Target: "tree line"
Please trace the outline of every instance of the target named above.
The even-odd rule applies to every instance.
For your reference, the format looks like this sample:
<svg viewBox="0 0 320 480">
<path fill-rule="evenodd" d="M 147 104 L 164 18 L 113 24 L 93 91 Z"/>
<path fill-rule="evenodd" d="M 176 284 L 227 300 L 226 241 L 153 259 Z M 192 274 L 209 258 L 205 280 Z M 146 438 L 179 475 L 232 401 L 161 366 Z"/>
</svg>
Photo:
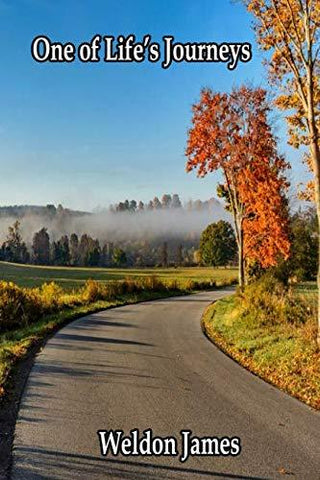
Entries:
<svg viewBox="0 0 320 480">
<path fill-rule="evenodd" d="M 213 206 L 219 202 L 213 198 L 205 201 L 198 200 L 189 200 L 183 205 L 178 194 L 165 194 L 160 198 L 156 196 L 148 202 L 132 200 L 127 199 L 118 203 L 110 205 L 109 210 L 111 213 L 126 212 L 134 213 L 136 212 L 153 211 L 175 209 L 184 209 L 188 211 L 201 211 L 206 210 Z"/>
<path fill-rule="evenodd" d="M 7 237 L 0 249 L 0 260 L 17 263 L 29 263 L 39 265 L 104 267 L 150 266 L 161 266 L 166 267 L 171 266 L 194 265 L 197 257 L 194 241 L 186 241 L 184 245 L 176 240 L 165 241 L 161 240 L 150 242 L 146 240 L 126 240 L 116 244 L 112 242 L 102 242 L 86 233 L 79 236 L 75 233 L 68 235 L 62 235 L 58 240 L 51 240 L 48 231 L 45 227 L 34 233 L 31 245 L 28 247 L 22 237 L 20 221 L 16 220 L 13 225 L 9 227 Z"/>
</svg>

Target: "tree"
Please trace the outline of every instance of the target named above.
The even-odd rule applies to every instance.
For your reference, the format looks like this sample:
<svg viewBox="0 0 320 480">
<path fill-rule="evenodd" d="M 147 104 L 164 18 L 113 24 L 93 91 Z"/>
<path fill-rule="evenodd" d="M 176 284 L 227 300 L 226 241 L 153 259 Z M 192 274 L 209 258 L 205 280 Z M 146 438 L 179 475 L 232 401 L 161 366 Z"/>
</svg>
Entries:
<svg viewBox="0 0 320 480">
<path fill-rule="evenodd" d="M 80 240 L 79 247 L 78 252 L 79 250 L 79 264 L 83 266 L 87 265 L 88 260 L 88 256 L 90 241 L 89 236 L 86 234 L 82 234 Z"/>
<path fill-rule="evenodd" d="M 216 223 L 211 224 L 202 232 L 200 240 L 200 250 L 201 260 L 204 265 L 213 266 L 225 266 L 235 258 L 237 247 L 234 231 L 230 223 L 221 220 Z"/>
<path fill-rule="evenodd" d="M 160 201 L 158 197 L 154 197 L 153 202 L 152 200 L 153 208 L 154 210 L 158 210 L 162 208 L 161 202 Z"/>
<path fill-rule="evenodd" d="M 96 238 L 96 240 L 91 239 L 89 236 L 90 240 L 89 248 L 87 256 L 87 265 L 92 267 L 94 266 L 98 266 L 100 262 L 101 249 L 100 248 L 99 242 Z"/>
<path fill-rule="evenodd" d="M 43 228 L 34 234 L 33 240 L 32 247 L 34 258 L 34 263 L 42 265 L 48 265 L 50 261 L 50 239 L 46 228 Z"/>
<path fill-rule="evenodd" d="M 176 262 L 178 266 L 181 266 L 183 263 L 183 248 L 181 244 L 180 243 L 177 247 L 176 258 Z"/>
<path fill-rule="evenodd" d="M 79 261 L 80 265 L 87 266 L 97 266 L 100 262 L 100 257 L 101 251 L 99 241 L 94 239 L 90 236 L 86 234 L 83 234 L 80 239 L 80 242 L 78 250 L 79 252 Z"/>
<path fill-rule="evenodd" d="M 168 268 L 168 246 L 167 242 L 163 242 L 163 243 L 160 249 L 160 261 L 162 266 L 166 268 L 167 266 Z"/>
<path fill-rule="evenodd" d="M 53 241 L 52 250 L 52 263 L 55 265 L 61 265 L 66 266 L 70 264 L 70 257 L 69 240 L 68 236 L 64 235 L 58 241 L 54 242 Z"/>
<path fill-rule="evenodd" d="M 78 234 L 72 233 L 70 237 L 69 247 L 70 251 L 70 264 L 73 266 L 78 265 L 79 259 L 79 240 L 77 235 Z"/>
<path fill-rule="evenodd" d="M 135 200 L 131 200 L 129 205 L 129 209 L 131 212 L 135 212 L 137 208 L 137 202 Z"/>
<path fill-rule="evenodd" d="M 233 215 L 236 240 L 238 248 L 239 280 L 240 289 L 245 285 L 245 262 L 249 255 L 259 251 L 265 267 L 275 264 L 279 255 L 288 256 L 289 246 L 284 218 L 284 192 L 288 185 L 284 173 L 288 165 L 277 152 L 277 145 L 268 121 L 269 107 L 266 98 L 266 92 L 262 89 L 243 86 L 228 93 L 215 93 L 208 89 L 202 90 L 200 102 L 193 107 L 192 127 L 189 132 L 186 154 L 188 159 L 187 164 L 187 172 L 197 168 L 198 176 L 202 177 L 211 172 L 221 170 L 224 176 L 224 183 L 220 188 L 220 194 L 226 199 L 227 207 Z M 253 226 L 259 235 L 253 246 L 249 241 Z M 255 195 L 258 190 L 265 193 L 272 186 L 267 198 Z M 267 224 L 268 212 L 272 214 L 272 221 Z"/>
<path fill-rule="evenodd" d="M 30 257 L 25 242 L 23 242 L 21 232 L 20 223 L 17 219 L 12 226 L 9 226 L 7 238 L 2 247 L 3 255 L 3 260 L 19 263 L 27 263 Z"/>
<path fill-rule="evenodd" d="M 181 208 L 182 206 L 180 199 L 178 194 L 173 194 L 172 198 L 171 207 L 174 208 Z"/>
<path fill-rule="evenodd" d="M 109 242 L 106 242 L 103 246 L 102 251 L 101 249 L 100 261 L 101 265 L 105 266 L 109 266 L 111 264 L 112 260 L 112 254 L 113 244 Z"/>
<path fill-rule="evenodd" d="M 255 28 L 257 39 L 262 49 L 272 52 L 269 65 L 270 80 L 279 87 L 279 94 L 276 99 L 276 106 L 282 110 L 288 111 L 286 119 L 288 124 L 289 142 L 292 146 L 298 147 L 305 144 L 308 148 L 309 154 L 306 160 L 314 176 L 314 195 L 319 227 L 320 225 L 320 88 L 319 82 L 320 64 L 319 60 L 320 48 L 319 42 L 320 16 L 319 0 L 243 0 L 248 9 L 254 16 L 256 21 Z M 320 261 L 318 261 L 318 328 L 317 342 L 320 349 Z M 318 245 L 318 254 L 320 260 L 320 244 Z"/>
<path fill-rule="evenodd" d="M 170 208 L 172 200 L 171 195 L 167 194 L 165 194 L 162 196 L 161 203 L 163 208 Z"/>
<path fill-rule="evenodd" d="M 115 247 L 112 254 L 112 260 L 115 266 L 124 266 L 127 262 L 126 253 L 121 248 L 117 247 Z"/>
<path fill-rule="evenodd" d="M 312 209 L 305 212 L 296 212 L 291 219 L 291 230 L 292 240 L 291 253 L 289 263 L 292 274 L 297 276 L 298 280 L 313 280 L 316 278 L 317 270 L 317 263 L 318 261 L 317 254 L 318 232 L 314 225 Z"/>
<path fill-rule="evenodd" d="M 141 201 L 139 201 L 138 207 L 138 211 L 140 212 L 144 211 L 144 203 Z"/>
</svg>

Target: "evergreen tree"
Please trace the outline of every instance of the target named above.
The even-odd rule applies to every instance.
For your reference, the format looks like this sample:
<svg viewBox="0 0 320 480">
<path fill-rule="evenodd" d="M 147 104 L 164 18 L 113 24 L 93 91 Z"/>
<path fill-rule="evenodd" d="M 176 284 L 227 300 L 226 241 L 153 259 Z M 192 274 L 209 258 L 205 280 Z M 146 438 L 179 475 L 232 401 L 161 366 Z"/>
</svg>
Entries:
<svg viewBox="0 0 320 480">
<path fill-rule="evenodd" d="M 178 266 L 181 266 L 183 263 L 183 248 L 181 244 L 179 244 L 177 248 L 176 258 L 176 262 Z"/>
<path fill-rule="evenodd" d="M 7 261 L 19 263 L 26 263 L 30 260 L 30 256 L 25 243 L 22 239 L 21 231 L 20 227 L 20 223 L 17 219 L 12 226 L 9 226 L 8 231 L 7 239 L 2 246 L 2 258 Z"/>
<path fill-rule="evenodd" d="M 74 233 L 72 233 L 70 237 L 69 247 L 70 251 L 70 264 L 73 266 L 78 265 L 79 261 L 79 241 L 78 236 Z"/>
<path fill-rule="evenodd" d="M 50 239 L 46 228 L 43 227 L 42 229 L 34 234 L 32 246 L 33 254 L 35 263 L 41 265 L 48 265 L 50 262 Z"/>
</svg>

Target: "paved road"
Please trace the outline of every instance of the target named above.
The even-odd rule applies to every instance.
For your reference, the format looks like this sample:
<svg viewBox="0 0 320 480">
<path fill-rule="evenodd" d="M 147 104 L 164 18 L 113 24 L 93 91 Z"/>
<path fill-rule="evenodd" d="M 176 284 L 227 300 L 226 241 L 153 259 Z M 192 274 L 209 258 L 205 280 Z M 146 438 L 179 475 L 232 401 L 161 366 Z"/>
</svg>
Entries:
<svg viewBox="0 0 320 480">
<path fill-rule="evenodd" d="M 16 429 L 12 480 L 40 480 L 179 479 L 268 479 L 287 478 L 307 480 L 320 479 L 320 415 L 252 375 L 223 354 L 202 335 L 199 322 L 202 311 L 214 299 L 227 293 L 222 291 L 132 305 L 91 315 L 76 321 L 63 329 L 51 339 L 36 360 L 23 397 Z M 155 435 L 180 437 L 180 429 L 191 429 L 196 436 L 241 437 L 242 451 L 238 457 L 193 457 L 182 464 L 177 457 L 167 457 L 101 456 L 97 430 L 122 429 L 128 434 L 131 428 L 143 430 L 152 427 Z"/>
</svg>

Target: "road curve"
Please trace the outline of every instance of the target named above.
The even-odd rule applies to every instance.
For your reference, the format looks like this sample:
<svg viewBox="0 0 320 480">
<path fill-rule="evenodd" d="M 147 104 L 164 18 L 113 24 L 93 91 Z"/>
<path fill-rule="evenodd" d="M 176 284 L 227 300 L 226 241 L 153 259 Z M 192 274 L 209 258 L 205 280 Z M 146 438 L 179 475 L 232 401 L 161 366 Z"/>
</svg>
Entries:
<svg viewBox="0 0 320 480">
<path fill-rule="evenodd" d="M 320 480 L 320 415 L 249 373 L 225 355 L 203 336 L 200 327 L 200 317 L 205 307 L 213 300 L 226 295 L 226 290 L 131 305 L 94 314 L 76 321 L 59 331 L 47 344 L 36 360 L 23 395 L 16 427 L 13 454 L 12 480 L 31 480 L 188 479 L 193 480 L 216 479 L 231 479 L 254 480 L 288 478 L 307 480 Z M 154 435 L 180 437 L 180 430 L 190 429 L 196 436 L 241 437 L 242 451 L 238 457 L 193 457 L 182 464 L 177 457 L 101 456 L 97 430 L 123 429 L 127 435 L 134 428 L 141 430 L 152 428 Z"/>
</svg>

